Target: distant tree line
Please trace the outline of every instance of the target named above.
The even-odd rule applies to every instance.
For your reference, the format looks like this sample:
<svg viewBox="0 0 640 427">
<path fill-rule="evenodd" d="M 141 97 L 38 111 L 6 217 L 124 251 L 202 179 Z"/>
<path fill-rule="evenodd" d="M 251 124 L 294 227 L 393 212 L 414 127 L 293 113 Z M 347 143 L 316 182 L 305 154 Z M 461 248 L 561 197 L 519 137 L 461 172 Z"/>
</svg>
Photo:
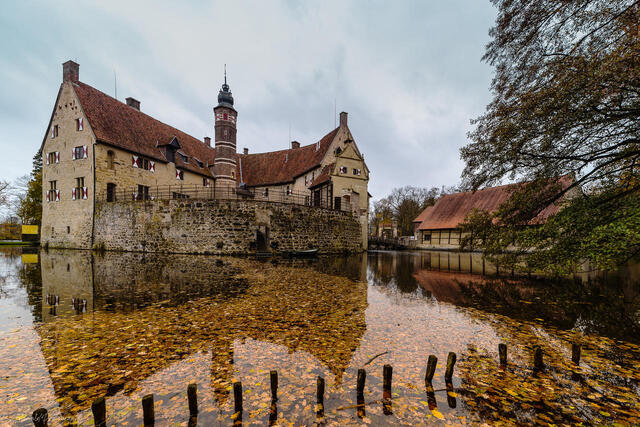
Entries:
<svg viewBox="0 0 640 427">
<path fill-rule="evenodd" d="M 376 201 L 372 205 L 370 215 L 370 224 L 375 230 L 381 224 L 386 221 L 397 221 L 398 231 L 398 236 L 408 236 L 413 235 L 413 220 L 425 209 L 429 206 L 433 205 L 441 195 L 457 191 L 457 187 L 445 187 L 439 188 L 435 187 L 427 188 L 409 186 L 394 188 L 388 196 Z"/>
<path fill-rule="evenodd" d="M 3 222 L 12 222 L 15 217 L 20 223 L 27 224 L 40 225 L 42 216 L 42 157 L 39 151 L 34 157 L 32 171 L 30 175 L 25 175 L 18 178 L 13 182 L 4 181 L 0 181 L 0 209 L 4 214 Z"/>
</svg>

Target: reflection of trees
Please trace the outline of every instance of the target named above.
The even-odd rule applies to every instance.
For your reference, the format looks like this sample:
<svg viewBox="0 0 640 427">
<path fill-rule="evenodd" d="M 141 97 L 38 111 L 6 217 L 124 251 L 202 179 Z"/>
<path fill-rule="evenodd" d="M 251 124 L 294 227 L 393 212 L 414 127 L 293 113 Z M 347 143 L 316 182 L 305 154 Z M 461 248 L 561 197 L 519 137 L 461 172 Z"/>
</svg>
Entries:
<svg viewBox="0 0 640 427">
<path fill-rule="evenodd" d="M 372 281 L 375 286 L 384 287 L 392 287 L 403 293 L 415 293 L 418 288 L 418 284 L 413 275 L 414 271 L 420 268 L 424 261 L 424 257 L 422 254 L 406 253 L 397 253 L 373 252 L 368 255 L 368 266 Z"/>
<path fill-rule="evenodd" d="M 250 338 L 282 345 L 293 351 L 303 351 L 312 355 L 332 372 L 339 383 L 365 330 L 366 283 L 354 283 L 344 278 L 317 273 L 310 268 L 281 266 L 238 259 L 221 260 L 211 257 L 184 256 L 158 257 L 152 261 L 135 254 L 106 254 L 103 258 L 95 258 L 95 292 L 97 304 L 113 311 L 99 310 L 81 321 L 72 317 L 60 317 L 42 325 L 39 330 L 42 339 L 41 346 L 56 393 L 62 401 L 61 406 L 68 416 L 87 407 L 92 399 L 101 395 L 133 390 L 139 381 L 194 352 L 212 350 L 211 383 L 218 401 L 225 401 L 234 374 L 233 357 L 233 341 Z M 129 311 L 140 304 L 147 305 L 144 309 Z"/>
</svg>

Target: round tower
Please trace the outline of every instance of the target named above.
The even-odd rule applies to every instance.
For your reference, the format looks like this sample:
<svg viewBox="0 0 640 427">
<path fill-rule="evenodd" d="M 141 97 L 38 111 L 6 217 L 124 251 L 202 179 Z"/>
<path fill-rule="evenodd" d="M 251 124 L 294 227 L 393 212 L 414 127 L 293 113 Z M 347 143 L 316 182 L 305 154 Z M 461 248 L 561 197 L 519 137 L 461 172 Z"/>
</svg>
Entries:
<svg viewBox="0 0 640 427">
<path fill-rule="evenodd" d="M 218 105 L 214 108 L 215 126 L 215 155 L 213 169 L 214 175 L 216 179 L 216 185 L 227 186 L 236 186 L 236 126 L 237 112 L 233 106 L 234 102 L 232 94 L 229 90 L 226 77 L 226 66 L 225 71 L 224 82 L 218 96 Z"/>
</svg>

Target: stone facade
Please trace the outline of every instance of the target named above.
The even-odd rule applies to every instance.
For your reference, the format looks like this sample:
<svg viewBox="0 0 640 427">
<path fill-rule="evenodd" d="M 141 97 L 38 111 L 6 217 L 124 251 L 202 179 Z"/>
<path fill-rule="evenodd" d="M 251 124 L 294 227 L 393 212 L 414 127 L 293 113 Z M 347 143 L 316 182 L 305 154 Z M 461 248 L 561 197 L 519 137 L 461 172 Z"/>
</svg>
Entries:
<svg viewBox="0 0 640 427">
<path fill-rule="evenodd" d="M 95 230 L 95 246 L 109 250 L 139 251 L 174 253 L 241 254 L 251 253 L 260 250 L 269 250 L 276 254 L 317 248 L 323 253 L 355 252 L 360 251 L 362 229 L 358 219 L 350 213 L 295 205 L 255 201 L 183 200 L 163 200 L 154 202 L 97 202 L 96 207 Z M 263 248 L 259 248 L 258 231 L 266 237 Z"/>
<path fill-rule="evenodd" d="M 366 250 L 369 196 L 367 190 L 369 171 L 347 125 L 347 113 L 340 113 L 340 126 L 316 143 L 301 147 L 299 143 L 292 143 L 292 148 L 275 152 L 241 155 L 236 153 L 237 115 L 226 79 L 218 98 L 219 104 L 214 108 L 215 124 L 215 150 L 211 146 L 210 137 L 200 141 L 141 112 L 139 101 L 129 98 L 123 103 L 79 81 L 79 65 L 70 60 L 63 64 L 63 79 L 42 146 L 43 164 L 43 217 L 41 231 L 41 244 L 49 247 L 89 249 L 104 242 L 97 241 L 96 220 L 106 208 L 98 205 L 105 202 L 144 201 L 146 207 L 154 199 L 210 199 L 255 197 L 256 201 L 313 205 L 314 180 L 330 167 L 329 177 L 322 188 L 326 197 L 325 209 L 340 209 L 351 214 L 360 228 L 356 250 Z M 329 251 L 355 246 L 344 242 L 344 236 L 336 236 L 335 244 L 323 242 L 317 246 Z M 305 223 L 309 215 L 303 214 L 300 222 L 305 228 L 292 233 L 308 235 L 310 230 L 325 230 L 324 225 Z M 192 244 L 187 252 L 210 252 L 207 242 L 196 248 Z M 320 220 L 326 217 L 344 218 L 344 214 L 320 212 L 315 215 Z M 285 171 L 284 178 L 273 181 L 268 175 L 274 171 Z M 117 243 L 116 247 L 140 247 L 144 240 L 124 244 Z M 216 226 L 231 224 L 236 228 L 236 220 L 217 221 Z M 209 230 L 201 230 L 204 234 L 196 240 L 206 242 Z M 255 235 L 255 229 L 245 229 L 245 235 Z M 243 252 L 234 247 L 227 252 Z M 315 240 L 322 241 L 324 236 L 316 236 Z M 348 231 L 349 239 L 357 235 Z M 309 209 L 299 209 L 294 212 L 305 212 Z M 238 230 L 228 230 L 232 235 Z M 304 238 L 304 243 L 314 239 Z M 162 202 L 157 208 L 164 209 Z"/>
</svg>

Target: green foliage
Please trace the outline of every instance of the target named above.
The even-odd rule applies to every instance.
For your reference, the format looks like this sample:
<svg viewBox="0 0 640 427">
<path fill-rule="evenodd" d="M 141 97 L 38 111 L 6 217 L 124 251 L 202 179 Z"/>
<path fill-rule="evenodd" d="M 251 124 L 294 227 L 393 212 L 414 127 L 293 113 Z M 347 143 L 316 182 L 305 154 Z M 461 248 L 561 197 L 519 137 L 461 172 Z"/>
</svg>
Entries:
<svg viewBox="0 0 640 427">
<path fill-rule="evenodd" d="M 463 177 L 465 186 L 475 189 L 500 182 L 504 178 L 532 181 L 531 185 L 523 186 L 494 217 L 492 225 L 475 231 L 487 234 L 484 244 L 491 254 L 497 256 L 511 241 L 542 252 L 538 253 L 520 252 L 527 261 L 555 271 L 567 271 L 587 259 L 599 267 L 609 267 L 626 259 L 638 250 L 637 228 L 635 224 L 640 185 L 640 62 L 639 2 L 628 0 L 581 0 L 572 2 L 509 0 L 493 0 L 499 12 L 484 59 L 496 68 L 492 87 L 494 97 L 485 114 L 473 121 L 475 128 L 469 135 L 473 141 L 460 151 L 466 165 Z M 545 206 L 562 200 L 564 209 L 561 215 L 544 225 L 528 227 Z M 558 176 L 570 176 L 575 180 L 569 188 L 552 188 L 547 184 Z M 479 218 L 469 218 L 465 228 L 471 231 Z M 585 198 L 578 197 L 578 188 L 585 192 Z"/>
</svg>

